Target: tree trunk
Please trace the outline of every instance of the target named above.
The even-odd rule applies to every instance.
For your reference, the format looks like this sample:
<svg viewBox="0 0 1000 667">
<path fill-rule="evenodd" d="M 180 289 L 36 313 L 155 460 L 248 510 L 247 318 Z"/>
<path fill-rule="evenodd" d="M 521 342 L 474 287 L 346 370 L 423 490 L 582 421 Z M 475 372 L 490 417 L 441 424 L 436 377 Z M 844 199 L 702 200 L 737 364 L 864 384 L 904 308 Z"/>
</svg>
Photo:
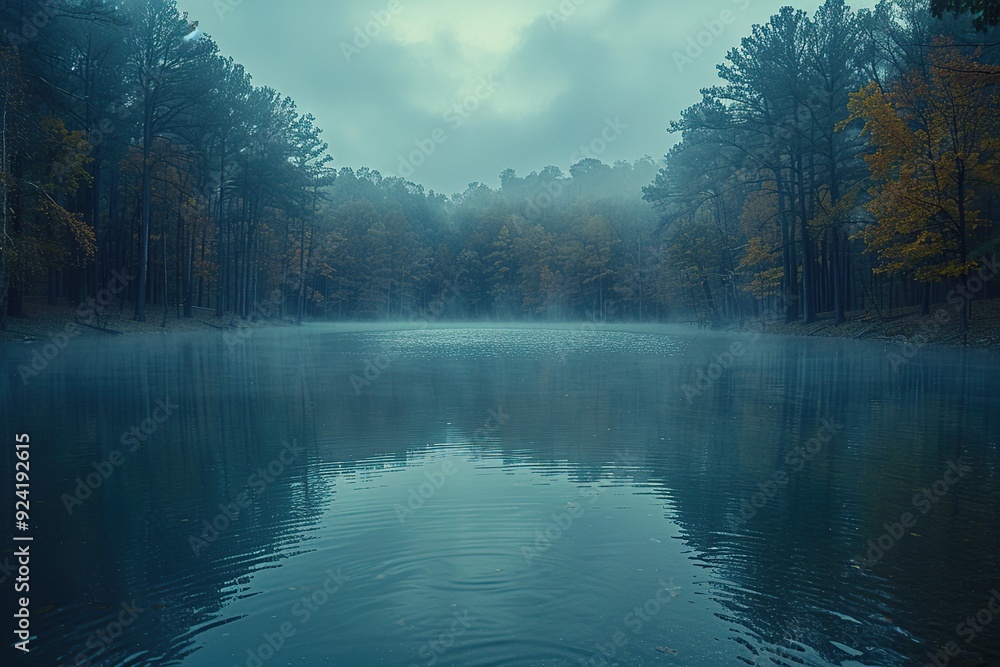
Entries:
<svg viewBox="0 0 1000 667">
<path fill-rule="evenodd" d="M 794 255 L 794 229 L 789 225 L 787 205 L 787 194 L 781 177 L 783 169 L 776 170 L 779 218 L 781 223 L 784 294 L 785 322 L 790 323 L 797 318 L 798 289 L 797 270 Z"/>
<path fill-rule="evenodd" d="M 809 237 L 807 203 L 806 180 L 801 154 L 798 158 L 797 178 L 798 182 L 798 195 L 801 244 L 802 278 L 802 319 L 805 324 L 809 324 L 815 321 L 813 297 L 814 278 L 813 273 L 812 250 Z"/>
<path fill-rule="evenodd" d="M 835 317 L 835 325 L 841 325 L 846 319 L 845 306 L 845 300 L 843 280 L 843 267 L 841 263 L 840 235 L 841 233 L 838 228 L 834 228 L 831 251 L 832 255 L 831 261 L 833 276 L 833 293 Z"/>
<path fill-rule="evenodd" d="M 147 111 L 144 125 L 142 179 L 141 188 L 142 208 L 140 237 L 139 270 L 134 319 L 140 322 L 145 322 L 145 313 L 149 246 L 152 176 L 151 153 L 151 142 L 152 138 L 150 112 Z"/>
</svg>

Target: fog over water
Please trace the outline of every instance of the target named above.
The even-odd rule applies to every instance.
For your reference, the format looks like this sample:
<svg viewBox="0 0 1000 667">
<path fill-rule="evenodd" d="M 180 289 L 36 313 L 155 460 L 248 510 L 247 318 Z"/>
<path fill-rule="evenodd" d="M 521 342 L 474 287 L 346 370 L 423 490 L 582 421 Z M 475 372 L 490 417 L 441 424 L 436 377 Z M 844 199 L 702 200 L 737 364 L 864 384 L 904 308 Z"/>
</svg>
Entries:
<svg viewBox="0 0 1000 667">
<path fill-rule="evenodd" d="M 999 563 L 996 353 L 931 347 L 894 374 L 882 343 L 722 335 L 678 328 L 466 326 L 440 324 L 429 328 L 355 325 L 257 330 L 240 341 L 221 334 L 74 340 L 74 349 L 23 389 L 3 384 L 3 419 L 31 424 L 38 497 L 39 585 L 36 623 L 46 664 L 69 664 L 128 604 L 139 608 L 131 627 L 91 664 L 249 665 L 281 643 L 270 664 L 521 664 L 661 664 L 667 657 L 682 665 L 907 665 L 958 636 L 957 624 L 989 603 Z M 971 646 L 984 655 L 997 654 L 998 635 L 982 631 Z M 6 361 L 21 364 L 29 349 L 5 346 Z M 888 535 L 906 513 L 916 522 L 901 533 Z"/>
</svg>

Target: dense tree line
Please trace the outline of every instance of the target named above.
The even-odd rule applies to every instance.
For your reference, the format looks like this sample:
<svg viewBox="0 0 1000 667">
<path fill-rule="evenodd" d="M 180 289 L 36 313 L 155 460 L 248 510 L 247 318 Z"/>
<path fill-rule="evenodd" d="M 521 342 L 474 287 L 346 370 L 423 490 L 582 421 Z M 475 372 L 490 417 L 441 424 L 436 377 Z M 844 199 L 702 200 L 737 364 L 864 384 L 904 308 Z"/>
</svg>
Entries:
<svg viewBox="0 0 1000 667">
<path fill-rule="evenodd" d="M 719 71 L 721 81 L 670 125 L 681 139 L 662 162 L 647 158 L 609 165 L 588 157 L 564 172 L 554 166 L 523 176 L 505 170 L 496 189 L 476 183 L 450 197 L 368 169 L 335 169 L 315 119 L 277 91 L 255 85 L 241 65 L 224 56 L 170 0 L 8 0 L 0 13 L 0 319 L 23 312 L 25 296 L 45 295 L 51 303 L 85 303 L 114 281 L 127 283 L 112 307 L 142 321 L 151 303 L 163 319 L 191 317 L 196 307 L 235 317 L 404 319 L 447 296 L 451 318 L 750 320 L 779 304 L 790 321 L 832 312 L 838 323 L 851 311 L 940 302 L 972 278 L 993 248 L 998 156 L 996 38 L 991 3 L 949 3 L 896 0 L 854 13 L 840 0 L 829 0 L 813 16 L 786 7 L 730 51 Z"/>
<path fill-rule="evenodd" d="M 995 26 L 1000 24 L 1000 2 L 996 0 L 931 0 L 931 9 L 935 17 L 940 18 L 948 11 L 956 16 L 967 12 L 972 14 L 975 27 L 979 30 L 984 30 L 989 26 Z"/>
<path fill-rule="evenodd" d="M 703 291 L 701 303 L 692 304 L 708 319 L 734 319 L 759 313 L 763 305 L 780 306 L 788 320 L 811 322 L 824 311 L 841 323 L 849 310 L 891 311 L 894 306 L 956 302 L 954 291 L 959 289 L 963 329 L 974 297 L 998 292 L 994 284 L 963 291 L 998 244 L 991 228 L 997 214 L 1000 67 L 996 68 L 995 31 L 982 22 L 983 15 L 947 14 L 938 20 L 924 3 L 908 0 L 881 3 L 873 10 L 852 11 L 842 0 L 829 0 L 811 17 L 787 6 L 730 51 L 719 72 L 722 83 L 704 90 L 702 101 L 686 110 L 672 128 L 683 137 L 645 195 L 664 216 L 671 265 L 684 264 L 692 292 Z"/>
<path fill-rule="evenodd" d="M 22 0 L 4 3 L 0 16 L 3 122 L 3 246 L 0 270 L 0 314 L 21 315 L 25 295 L 47 295 L 51 303 L 85 303 L 119 275 L 129 280 L 114 308 L 145 320 L 147 303 L 162 306 L 163 317 L 190 317 L 195 307 L 238 316 L 402 318 L 450 292 L 456 315 L 472 317 L 582 317 L 589 313 L 632 312 L 639 318 L 658 309 L 655 215 L 641 199 L 641 188 L 651 180 L 657 167 L 650 159 L 610 166 L 584 159 L 566 175 L 553 167 L 521 178 L 505 172 L 500 191 L 473 184 L 462 194 L 446 198 L 407 181 L 364 169 L 335 171 L 315 120 L 273 89 L 255 86 L 240 65 L 225 57 L 170 0 L 83 0 L 71 3 Z"/>
<path fill-rule="evenodd" d="M 293 229 L 299 230 L 316 220 L 320 190 L 331 180 L 326 149 L 311 116 L 300 114 L 291 100 L 268 88 L 255 87 L 239 65 L 219 55 L 214 44 L 197 33 L 170 1 L 130 1 L 30 2 L 5 2 L 2 16 L 3 52 L 3 247 L 1 273 L 7 314 L 20 314 L 24 294 L 38 292 L 40 282 L 52 302 L 65 297 L 77 303 L 99 292 L 116 271 L 131 278 L 127 295 L 136 320 L 145 320 L 146 303 L 168 304 L 189 317 L 195 304 L 210 304 L 220 312 L 251 313 L 260 295 L 264 270 L 276 261 L 286 274 L 292 274 Z M 289 289 L 301 297 L 307 286 L 300 280 Z"/>
</svg>

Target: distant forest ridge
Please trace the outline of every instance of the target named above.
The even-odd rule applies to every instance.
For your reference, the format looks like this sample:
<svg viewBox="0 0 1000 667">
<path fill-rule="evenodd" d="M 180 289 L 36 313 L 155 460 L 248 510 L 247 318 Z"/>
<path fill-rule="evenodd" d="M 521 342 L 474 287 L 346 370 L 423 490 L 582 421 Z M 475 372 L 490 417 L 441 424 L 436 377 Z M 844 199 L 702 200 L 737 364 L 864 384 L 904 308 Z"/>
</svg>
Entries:
<svg viewBox="0 0 1000 667">
<path fill-rule="evenodd" d="M 993 281 L 1000 178 L 999 2 L 896 0 L 856 12 L 840 0 L 829 0 L 812 15 L 786 6 L 744 38 L 719 67 L 720 80 L 678 118 L 663 120 L 680 140 L 662 160 L 647 158 L 610 165 L 585 157 L 564 172 L 553 166 L 522 176 L 505 170 L 497 190 L 477 183 L 450 197 L 366 168 L 336 170 L 315 119 L 277 91 L 253 85 L 247 72 L 178 11 L 174 0 L 4 2 L 0 18 L 0 318 L 24 315 L 26 297 L 45 295 L 51 304 L 82 304 L 115 286 L 112 308 L 144 321 L 150 303 L 167 319 L 191 317 L 196 307 L 243 318 L 404 320 L 422 314 L 451 319 L 744 322 L 770 317 L 810 322 L 827 312 L 840 324 L 851 310 L 879 313 L 904 305 L 952 305 L 964 330 L 974 299 L 1000 295 L 1000 281 Z"/>
</svg>

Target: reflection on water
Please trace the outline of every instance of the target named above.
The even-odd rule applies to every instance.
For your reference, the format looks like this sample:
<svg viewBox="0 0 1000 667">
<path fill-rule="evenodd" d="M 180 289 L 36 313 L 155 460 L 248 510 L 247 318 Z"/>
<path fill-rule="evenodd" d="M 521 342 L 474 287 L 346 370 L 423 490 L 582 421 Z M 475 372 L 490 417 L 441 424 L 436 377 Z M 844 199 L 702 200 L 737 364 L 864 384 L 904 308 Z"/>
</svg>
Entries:
<svg viewBox="0 0 1000 667">
<path fill-rule="evenodd" d="M 8 382 L 2 385 L 3 432 L 32 435 L 36 529 L 31 601 L 40 664 L 149 665 L 604 665 L 920 665 L 950 640 L 965 650 L 949 664 L 993 664 L 1000 659 L 1000 625 L 981 627 L 969 643 L 958 624 L 987 605 L 1000 583 L 997 354 L 929 349 L 895 374 L 881 344 L 769 338 L 746 342 L 746 352 L 714 369 L 734 337 L 673 332 L 513 329 L 367 330 L 312 326 L 293 330 L 259 331 L 240 344 L 213 335 L 78 341 L 25 389 L 14 370 L 31 349 L 7 345 Z M 10 489 L 10 461 L 5 459 L 0 482 Z M 693 394 L 700 373 L 712 379 Z M 960 457 L 964 474 L 948 473 Z"/>
</svg>

